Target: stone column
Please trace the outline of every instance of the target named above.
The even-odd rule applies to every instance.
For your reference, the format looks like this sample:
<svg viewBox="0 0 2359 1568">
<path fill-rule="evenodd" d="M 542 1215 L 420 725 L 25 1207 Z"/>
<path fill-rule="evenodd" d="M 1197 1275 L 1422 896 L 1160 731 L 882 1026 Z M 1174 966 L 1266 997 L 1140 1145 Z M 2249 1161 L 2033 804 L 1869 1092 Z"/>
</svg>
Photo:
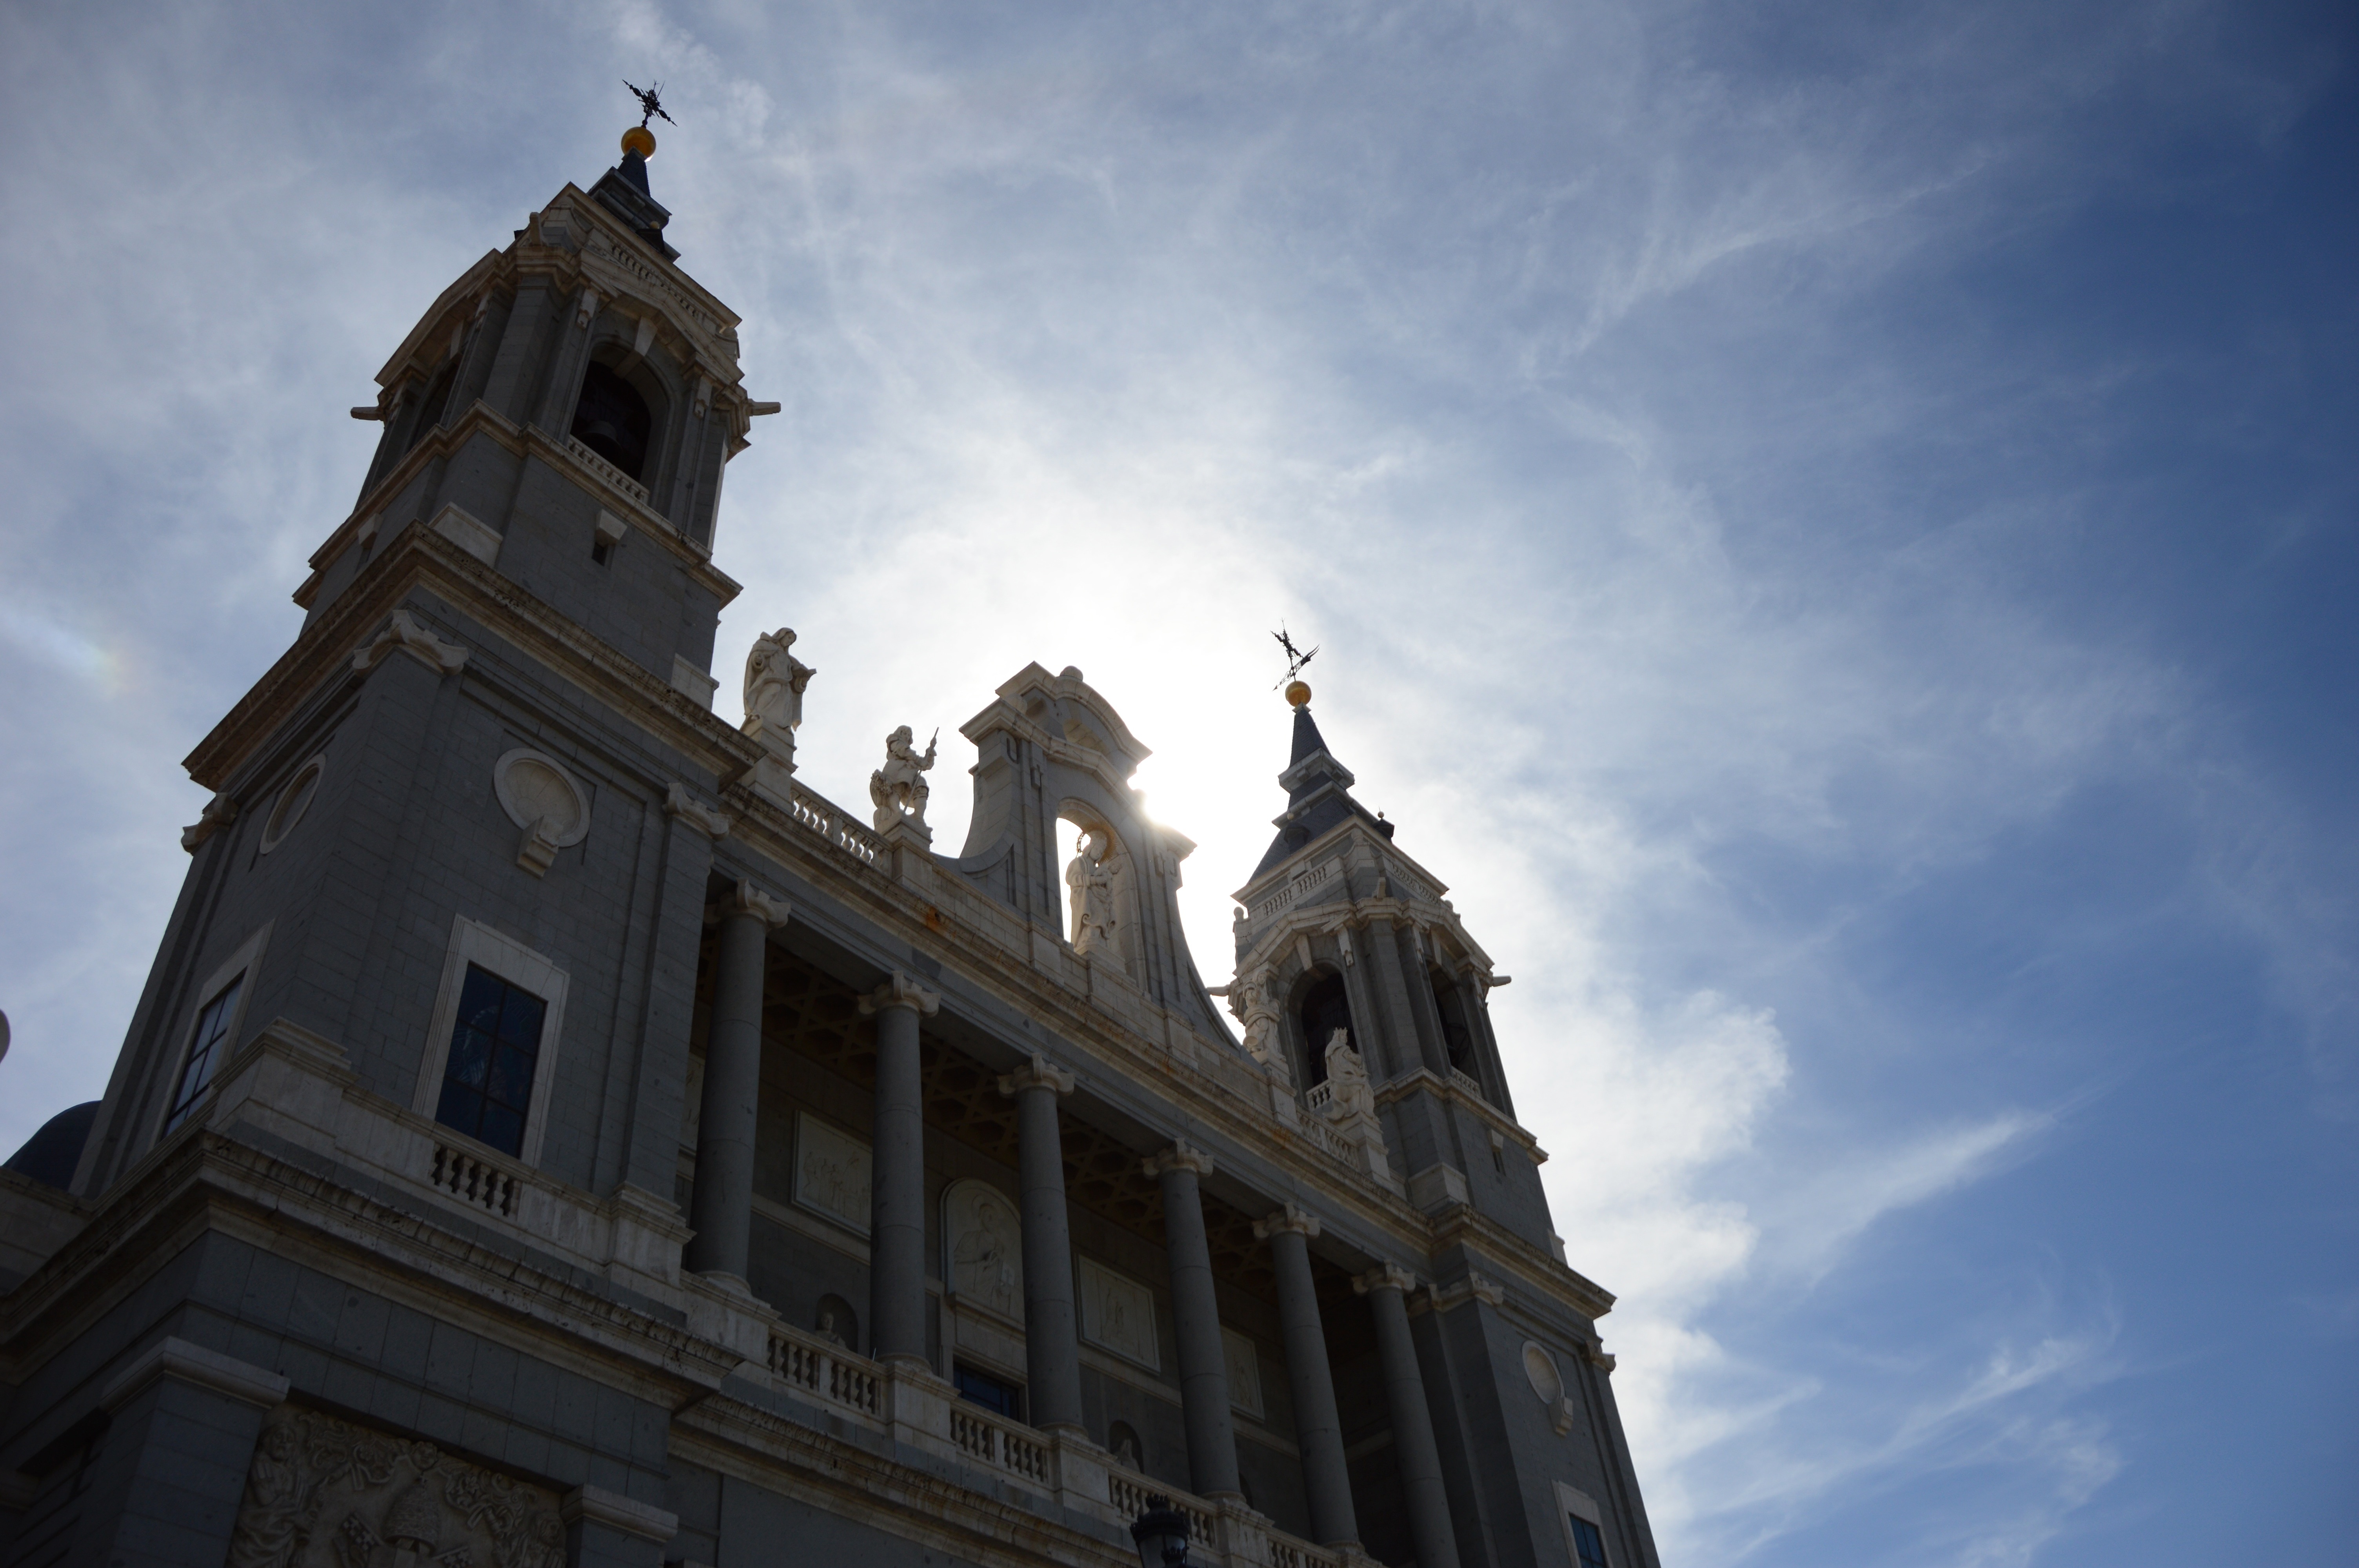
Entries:
<svg viewBox="0 0 2359 1568">
<path fill-rule="evenodd" d="M 1035 1054 L 1029 1065 L 999 1079 L 1000 1092 L 1017 1100 L 1026 1338 L 1032 1425 L 1086 1436 L 1081 1400 L 1076 1318 L 1066 1196 L 1058 1117 L 1058 1097 L 1073 1089 L 1075 1078 Z"/>
<path fill-rule="evenodd" d="M 708 1032 L 690 1219 L 694 1233 L 682 1260 L 691 1271 L 720 1276 L 743 1287 L 747 1276 L 761 1049 L 761 1029 L 768 930 L 788 920 L 790 909 L 743 880 L 722 911 L 718 934 L 713 1000 Z"/>
<path fill-rule="evenodd" d="M 1421 1568 L 1459 1568 L 1460 1562 L 1432 1424 L 1406 1309 L 1406 1292 L 1415 1287 L 1414 1276 L 1397 1265 L 1385 1263 L 1353 1279 L 1353 1289 L 1367 1297 L 1374 1320 L 1396 1451 L 1409 1519 L 1415 1559 Z"/>
<path fill-rule="evenodd" d="M 940 997 L 897 970 L 886 983 L 859 1001 L 861 1013 L 876 1018 L 876 1065 L 873 1124 L 870 1313 L 872 1351 L 879 1360 L 908 1360 L 930 1371 L 925 1354 L 925 1215 L 919 1019 L 938 1011 Z"/>
<path fill-rule="evenodd" d="M 1143 1162 L 1146 1173 L 1158 1178 L 1162 1196 L 1192 1490 L 1202 1497 L 1241 1496 L 1223 1342 L 1199 1190 L 1199 1178 L 1213 1170 L 1211 1156 L 1176 1141 L 1171 1147 Z"/>
<path fill-rule="evenodd" d="M 1325 1342 L 1307 1244 L 1320 1231 L 1319 1220 L 1290 1203 L 1255 1224 L 1256 1236 L 1269 1241 L 1276 1272 L 1281 1328 L 1285 1343 L 1301 1465 L 1314 1540 L 1326 1546 L 1357 1545 L 1356 1521 Z"/>
</svg>

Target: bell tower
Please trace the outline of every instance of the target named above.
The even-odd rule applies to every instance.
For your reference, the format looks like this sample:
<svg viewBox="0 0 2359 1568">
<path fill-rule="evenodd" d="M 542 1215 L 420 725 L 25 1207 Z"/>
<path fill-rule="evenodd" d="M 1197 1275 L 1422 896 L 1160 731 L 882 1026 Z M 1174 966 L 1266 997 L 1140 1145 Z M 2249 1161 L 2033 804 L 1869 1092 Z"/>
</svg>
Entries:
<svg viewBox="0 0 2359 1568">
<path fill-rule="evenodd" d="M 260 1033 L 334 1041 L 363 1088 L 482 1146 L 595 1192 L 632 1194 L 659 1228 L 670 1225 L 690 1023 L 720 786 L 749 771 L 761 748 L 711 713 L 716 618 L 739 588 L 711 561 L 723 470 L 763 412 L 742 386 L 735 314 L 681 267 L 647 174 L 657 141 L 644 123 L 623 135 L 621 158 L 586 190 L 570 183 L 440 293 L 378 372 L 379 396 L 351 413 L 383 428 L 352 513 L 327 534 L 294 598 L 307 614 L 294 644 L 187 759 L 191 775 L 217 794 L 183 838 L 191 871 L 79 1164 L 76 1190 L 97 1195 L 209 1112 L 220 1076 Z"/>
</svg>

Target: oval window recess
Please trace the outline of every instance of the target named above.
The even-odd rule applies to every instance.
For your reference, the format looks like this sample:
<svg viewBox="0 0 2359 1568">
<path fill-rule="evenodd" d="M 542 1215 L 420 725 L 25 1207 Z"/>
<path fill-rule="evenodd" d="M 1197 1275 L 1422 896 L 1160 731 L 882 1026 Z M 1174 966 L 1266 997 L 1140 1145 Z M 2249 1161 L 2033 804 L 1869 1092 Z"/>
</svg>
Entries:
<svg viewBox="0 0 2359 1568">
<path fill-rule="evenodd" d="M 1556 1364 L 1548 1351 L 1536 1342 L 1527 1341 L 1523 1347 L 1522 1356 L 1525 1372 L 1534 1392 L 1543 1404 L 1553 1406 L 1562 1396 L 1562 1385 Z"/>
<path fill-rule="evenodd" d="M 259 848 L 261 853 L 267 854 L 276 849 L 303 818 L 316 795 L 323 769 L 324 755 L 312 758 L 302 766 L 282 792 L 265 827 Z"/>
<path fill-rule="evenodd" d="M 528 829 L 544 821 L 549 825 L 549 838 L 557 848 L 569 848 L 582 841 L 591 828 L 588 795 L 569 771 L 552 758 L 521 747 L 505 753 L 494 765 L 495 794 L 501 806 L 517 827 Z"/>
</svg>

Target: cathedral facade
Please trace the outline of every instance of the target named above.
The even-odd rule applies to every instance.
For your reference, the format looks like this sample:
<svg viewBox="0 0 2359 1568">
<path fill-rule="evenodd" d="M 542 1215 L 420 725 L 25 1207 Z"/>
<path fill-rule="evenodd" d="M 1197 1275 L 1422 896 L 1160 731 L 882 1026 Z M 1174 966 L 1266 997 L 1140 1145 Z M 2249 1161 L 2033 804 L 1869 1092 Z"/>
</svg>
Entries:
<svg viewBox="0 0 2359 1568">
<path fill-rule="evenodd" d="M 1176 897 L 1190 841 L 1147 817 L 1128 780 L 1147 750 L 1078 670 L 1029 665 L 974 700 L 972 827 L 955 854 L 926 825 L 938 749 L 891 725 L 864 804 L 828 801 L 794 776 L 806 667 L 782 629 L 745 650 L 742 724 L 714 712 L 717 615 L 738 590 L 714 556 L 722 471 L 753 430 L 733 313 L 677 264 L 638 129 L 590 191 L 570 185 L 439 297 L 379 373 L 381 439 L 355 506 L 311 557 L 300 634 L 187 760 L 213 798 L 181 840 L 191 862 L 103 1100 L 61 1114 L 0 1173 L 0 1563 L 341 1568 L 1136 1563 L 1131 1525 L 1160 1497 L 1184 1519 L 1198 1565 L 1654 1568 L 1656 1557 L 1595 1325 L 1612 1297 L 1568 1265 L 1504 1074 L 1486 1001 L 1500 977 L 1428 871 L 1355 799 L 1297 683 L 1277 837 L 1236 901 L 1235 949 L 1208 987 L 1182 936 Z"/>
</svg>

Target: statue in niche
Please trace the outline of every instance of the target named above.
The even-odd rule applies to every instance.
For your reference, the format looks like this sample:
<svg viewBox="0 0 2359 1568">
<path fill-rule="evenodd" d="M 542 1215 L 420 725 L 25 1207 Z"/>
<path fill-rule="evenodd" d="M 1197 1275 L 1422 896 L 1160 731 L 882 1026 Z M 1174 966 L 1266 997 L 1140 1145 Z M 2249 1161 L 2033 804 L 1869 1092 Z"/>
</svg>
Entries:
<svg viewBox="0 0 2359 1568">
<path fill-rule="evenodd" d="M 870 786 L 876 829 L 881 832 L 905 821 L 921 829 L 930 789 L 923 774 L 936 764 L 936 735 L 921 758 L 915 752 L 912 728 L 905 725 L 897 728 L 886 741 L 887 756 L 884 767 L 873 773 Z"/>
<path fill-rule="evenodd" d="M 1374 1101 L 1369 1078 L 1359 1054 L 1349 1044 L 1349 1031 L 1339 1027 L 1332 1032 L 1325 1054 L 1331 1094 L 1329 1105 L 1333 1115 L 1345 1116 L 1374 1112 Z"/>
<path fill-rule="evenodd" d="M 815 670 L 795 659 L 788 650 L 798 635 L 790 629 L 782 628 L 757 637 L 747 657 L 744 684 L 745 731 L 778 750 L 792 751 L 792 733 L 802 721 L 802 697 Z"/>
<path fill-rule="evenodd" d="M 1113 839 L 1103 827 L 1084 830 L 1076 855 L 1064 872 L 1071 895 L 1071 943 L 1077 956 L 1085 957 L 1101 947 L 1119 956 L 1113 944 L 1118 923 L 1112 876 Z"/>
</svg>

